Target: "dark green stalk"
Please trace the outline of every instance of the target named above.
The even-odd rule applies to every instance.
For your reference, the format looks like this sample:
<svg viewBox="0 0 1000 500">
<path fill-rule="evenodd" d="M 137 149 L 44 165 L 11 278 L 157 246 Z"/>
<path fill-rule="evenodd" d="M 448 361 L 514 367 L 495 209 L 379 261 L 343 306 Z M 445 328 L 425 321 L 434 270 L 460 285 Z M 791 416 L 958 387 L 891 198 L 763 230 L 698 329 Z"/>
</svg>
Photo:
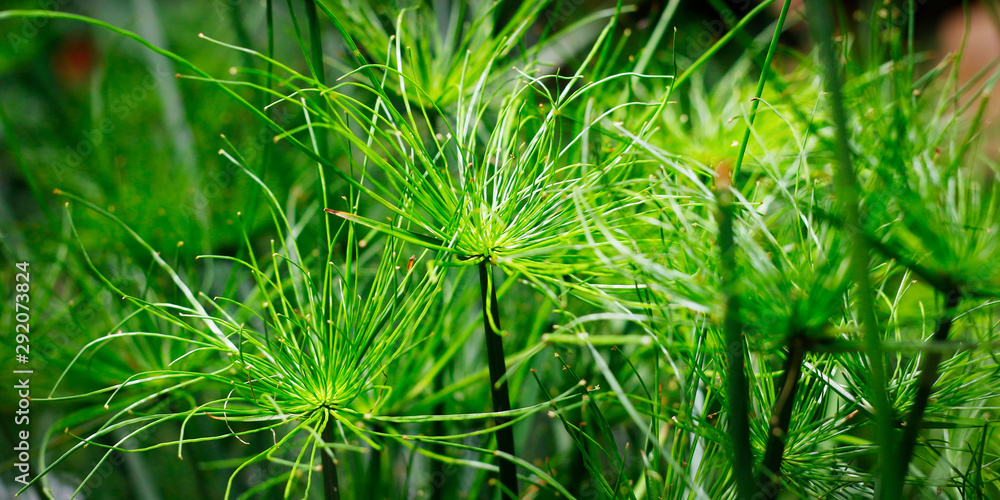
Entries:
<svg viewBox="0 0 1000 500">
<path fill-rule="evenodd" d="M 340 500 L 340 491 L 339 482 L 336 465 L 325 449 L 321 454 L 323 478 L 324 480 L 324 496 L 325 500 Z M 334 442 L 333 425 L 333 421 L 332 417 L 327 417 L 329 418 L 322 432 L 322 440 L 327 444 Z"/>
<path fill-rule="evenodd" d="M 485 336 L 488 358 L 491 392 L 494 412 L 505 412 L 511 409 L 506 371 L 505 357 L 500 334 L 499 306 L 496 294 L 496 287 L 492 284 L 490 263 L 484 258 L 479 265 Z M 513 498 L 518 498 L 518 489 L 516 467 L 510 460 L 501 459 L 499 463 L 501 485 L 514 494 Z M 514 446 L 513 427 L 507 426 L 496 430 L 497 449 L 514 457 Z M 510 417 L 498 415 L 495 419 L 495 426 L 500 426 L 510 421 Z"/>
<path fill-rule="evenodd" d="M 727 384 L 728 428 L 733 444 L 732 464 L 737 486 L 737 498 L 744 499 L 750 498 L 754 494 L 753 465 L 754 461 L 750 441 L 750 431 L 748 409 L 749 390 L 745 369 L 745 362 L 743 344 L 743 328 L 739 315 L 739 299 L 736 266 L 731 185 L 731 172 L 723 166 L 718 173 L 717 184 L 718 222 L 719 226 L 718 243 L 721 254 L 721 286 L 726 298 L 726 305 L 724 325 L 727 359 Z"/>
<path fill-rule="evenodd" d="M 860 328 L 866 341 L 871 375 L 871 396 L 876 418 L 876 439 L 880 446 L 878 463 L 881 477 L 875 493 L 880 497 L 887 498 L 884 493 L 899 491 L 902 483 L 897 473 L 893 431 L 892 412 L 887 393 L 884 358 L 874 308 L 876 302 L 869 272 L 869 249 L 867 241 L 861 234 L 862 220 L 859 208 L 859 196 L 860 188 L 852 165 L 847 126 L 847 116 L 843 100 L 839 58 L 834 45 L 833 7 L 829 0 L 816 0 L 808 5 L 808 12 L 820 50 L 821 62 L 825 70 L 825 82 L 830 97 L 832 118 L 835 134 L 835 166 L 834 177 L 836 193 L 844 218 L 846 231 L 851 243 L 852 251 L 850 260 L 851 272 L 855 278 Z"/>
<path fill-rule="evenodd" d="M 318 87 L 322 89 L 326 89 L 323 56 L 323 49 L 316 0 L 305 0 L 305 8 L 308 22 L 310 42 L 310 66 Z M 335 174 L 345 178 L 344 173 L 332 165 L 330 160 L 327 133 L 323 127 L 315 127 L 309 130 L 315 144 L 315 153 L 322 160 L 317 162 L 317 169 L 321 193 L 320 200 L 323 207 L 329 207 L 328 196 L 329 191 L 326 180 L 326 171 L 332 168 Z M 334 235 L 328 218 L 323 217 L 323 225 L 325 240 L 331 253 L 333 248 L 332 243 Z M 321 97 L 314 97 L 314 101 L 317 108 L 322 108 L 327 100 Z"/>
<path fill-rule="evenodd" d="M 780 474 L 780 469 L 788 433 L 790 426 L 795 397 L 802 371 L 802 365 L 806 348 L 806 338 L 798 332 L 791 337 L 789 345 L 789 351 L 785 360 L 782 379 L 769 423 L 770 431 L 765 451 L 759 483 L 763 485 L 762 491 L 775 493 L 771 496 L 775 497 L 780 490 L 780 484 L 777 479 Z"/>
<path fill-rule="evenodd" d="M 899 450 L 900 463 L 898 471 L 899 478 L 904 478 L 907 472 L 929 399 L 936 381 L 938 369 L 942 358 L 942 352 L 937 349 L 930 349 L 926 354 L 922 363 L 918 389 L 911 409 L 906 421 Z M 931 344 L 946 341 L 948 337 L 954 318 L 954 310 L 958 305 L 962 295 L 957 291 L 951 291 L 946 294 L 945 310 L 931 339 Z M 902 480 L 898 494 L 902 495 Z"/>
<path fill-rule="evenodd" d="M 309 31 L 310 41 L 310 67 L 314 77 L 318 83 L 325 86 L 325 75 L 322 58 L 322 42 L 317 10 L 315 0 L 305 0 L 305 7 Z"/>
<path fill-rule="evenodd" d="M 230 11 L 230 20 L 240 45 L 249 49 L 255 48 L 252 39 L 243 22 L 242 15 L 242 6 L 238 4 L 232 4 Z M 261 150 L 260 159 L 255 171 L 258 178 L 265 182 L 268 165 L 271 160 L 271 156 L 274 145 L 274 141 L 263 141 L 259 146 Z M 252 232 L 258 209 L 262 188 L 254 183 L 251 188 L 250 200 L 245 211 L 247 220 L 251 224 L 248 230 Z M 268 34 L 267 56 L 272 59 L 274 55 L 273 44 L 273 19 L 272 0 L 266 0 L 266 23 Z M 234 267 L 225 286 L 225 295 L 230 296 L 235 292 L 239 275 L 238 269 Z M 258 92 L 255 105 L 258 109 L 262 110 L 270 117 L 273 113 L 267 107 L 269 96 L 267 92 Z M 254 59 L 249 53 L 241 52 L 242 64 L 249 69 L 255 67 Z M 271 79 L 266 77 L 260 77 L 257 82 L 269 91 L 272 86 Z M 249 247 L 240 246 L 238 251 L 237 258 L 244 259 Z M 266 74 L 273 74 L 272 62 L 268 61 L 266 65 Z"/>
<path fill-rule="evenodd" d="M 320 87 L 325 87 L 325 77 L 321 31 L 315 0 L 305 0 L 305 3 L 310 40 L 310 65 L 313 75 Z M 328 150 L 326 136 L 323 128 L 318 128 L 315 133 L 316 140 L 317 154 L 324 158 L 328 158 Z"/>
<path fill-rule="evenodd" d="M 384 490 L 382 471 L 383 460 L 387 455 L 381 450 L 372 448 L 370 454 L 368 470 L 367 474 L 368 476 L 369 491 L 374 492 Z M 378 433 L 385 432 L 386 429 L 382 426 L 377 424 L 372 424 L 372 433 Z"/>
</svg>

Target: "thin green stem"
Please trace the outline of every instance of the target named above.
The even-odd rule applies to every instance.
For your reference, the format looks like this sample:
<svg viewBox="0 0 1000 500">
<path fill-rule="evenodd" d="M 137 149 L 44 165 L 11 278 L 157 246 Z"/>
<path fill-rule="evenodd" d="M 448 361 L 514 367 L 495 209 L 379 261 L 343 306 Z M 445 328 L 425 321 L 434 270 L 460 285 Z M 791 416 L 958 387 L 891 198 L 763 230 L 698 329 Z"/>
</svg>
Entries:
<svg viewBox="0 0 1000 500">
<path fill-rule="evenodd" d="M 485 258 L 479 265 L 485 336 L 488 358 L 491 392 L 494 412 L 505 412 L 511 409 L 508 384 L 506 377 L 506 364 L 500 332 L 499 309 L 495 286 L 492 279 L 490 264 Z M 499 464 L 500 472 L 500 483 L 512 494 L 514 499 L 518 498 L 518 490 L 516 466 L 512 461 L 501 459 Z M 515 457 L 513 429 L 511 425 L 496 430 L 497 450 Z M 510 417 L 498 415 L 495 419 L 495 425 L 500 426 L 510 421 Z"/>
<path fill-rule="evenodd" d="M 860 328 L 866 340 L 871 375 L 870 388 L 876 419 L 876 440 L 880 444 L 878 464 L 881 475 L 876 491 L 881 498 L 888 498 L 884 493 L 898 491 L 901 487 L 901 479 L 897 474 L 892 418 L 892 411 L 887 394 L 884 356 L 874 308 L 876 301 L 869 271 L 869 248 L 867 240 L 862 236 L 862 218 L 859 210 L 860 188 L 852 163 L 848 136 L 847 121 L 840 70 L 841 66 L 834 42 L 833 6 L 829 0 L 817 0 L 809 4 L 808 13 L 819 45 L 821 61 L 825 71 L 825 83 L 830 96 L 832 116 L 835 134 L 835 170 L 834 177 L 836 193 L 845 221 L 845 229 L 850 240 L 852 252 L 850 260 L 851 271 L 855 280 Z"/>
<path fill-rule="evenodd" d="M 807 344 L 805 336 L 799 333 L 792 336 L 789 342 L 789 349 L 784 365 L 783 376 L 769 422 L 770 430 L 759 481 L 763 486 L 762 491 L 773 492 L 775 497 L 780 490 L 779 475 L 794 406 L 795 397 L 802 371 L 802 366 Z"/>
<path fill-rule="evenodd" d="M 744 136 L 740 145 L 740 149 L 733 172 L 733 180 L 737 178 L 741 169 L 759 104 L 770 70 L 772 59 L 777 50 L 777 47 L 785 20 L 792 0 L 785 0 L 775 26 L 775 30 L 762 68 L 758 83 L 752 103 L 747 125 Z"/>
<path fill-rule="evenodd" d="M 379 491 L 383 486 L 384 479 L 382 473 L 383 460 L 386 456 L 381 449 L 377 449 L 373 448 L 370 454 L 368 472 L 368 480 L 370 491 Z M 382 433 L 386 431 L 383 426 L 376 423 L 371 425 L 373 433 Z"/>
<path fill-rule="evenodd" d="M 931 349 L 926 354 L 923 360 L 917 393 L 905 424 L 899 450 L 900 460 L 898 474 L 900 478 L 905 478 L 915 447 L 917 438 L 921 428 L 922 422 L 933 387 L 937 379 L 938 369 L 944 353 L 936 349 Z M 955 309 L 958 305 L 961 298 L 960 292 L 954 290 L 945 294 L 945 310 L 931 339 L 930 344 L 946 341 L 953 323 Z M 898 494 L 902 495 L 901 488 Z M 901 481 L 899 487 L 903 486 Z"/>
<path fill-rule="evenodd" d="M 340 493 L 339 480 L 335 461 L 331 458 L 329 454 L 324 450 L 321 454 L 323 478 L 324 480 L 324 496 L 325 500 L 340 500 Z M 323 441 L 327 444 L 334 442 L 333 425 L 333 418 L 330 417 L 323 429 L 322 434 Z"/>
<path fill-rule="evenodd" d="M 741 499 L 749 498 L 754 493 L 753 470 L 753 456 L 750 443 L 749 406 L 749 393 L 748 382 L 745 371 L 745 361 L 743 343 L 743 326 L 739 316 L 740 305 L 737 279 L 733 222 L 733 213 L 730 172 L 723 166 L 718 174 L 718 185 L 717 198 L 719 219 L 718 244 L 720 250 L 721 286 L 726 298 L 726 305 L 724 325 L 727 359 L 727 384 L 728 428 L 733 444 L 732 464 L 737 486 L 737 497 Z"/>
<path fill-rule="evenodd" d="M 722 47 L 738 34 L 738 33 L 758 15 L 766 10 L 775 0 L 765 0 L 759 4 L 744 16 L 741 20 L 722 36 L 702 55 L 676 78 L 670 88 L 670 94 L 685 82 L 713 56 L 721 51 Z"/>
</svg>

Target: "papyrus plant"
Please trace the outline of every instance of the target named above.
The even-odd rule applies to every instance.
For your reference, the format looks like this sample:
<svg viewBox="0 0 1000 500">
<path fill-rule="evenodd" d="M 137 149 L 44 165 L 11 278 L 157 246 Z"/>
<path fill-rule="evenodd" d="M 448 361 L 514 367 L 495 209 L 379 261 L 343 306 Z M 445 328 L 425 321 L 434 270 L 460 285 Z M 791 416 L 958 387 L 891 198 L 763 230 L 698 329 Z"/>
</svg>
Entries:
<svg viewBox="0 0 1000 500">
<path fill-rule="evenodd" d="M 388 236 L 381 245 L 358 246 L 353 224 L 344 223 L 317 246 L 307 246 L 298 239 L 305 225 L 316 220 L 318 202 L 306 207 L 300 219 L 289 219 L 274 195 L 262 184 L 271 208 L 277 240 L 272 240 L 265 258 L 248 238 L 248 260 L 227 256 L 203 256 L 230 261 L 243 270 L 245 285 L 237 297 L 212 297 L 191 289 L 163 259 L 117 217 L 74 195 L 62 194 L 119 224 L 148 250 L 158 270 L 169 277 L 186 301 L 178 303 L 149 302 L 136 291 L 118 289 L 100 273 L 100 263 L 91 263 L 84 247 L 83 256 L 109 288 L 135 305 L 136 312 L 118 325 L 120 329 L 98 337 L 85 345 L 66 369 L 67 374 L 78 361 L 113 342 L 146 337 L 165 347 L 183 346 L 183 351 L 163 366 L 135 373 L 124 381 L 82 394 L 61 395 L 55 386 L 49 400 L 106 398 L 104 414 L 88 415 L 101 424 L 44 469 L 42 476 L 84 445 L 106 446 L 108 450 L 95 470 L 114 450 L 132 452 L 174 446 L 180 458 L 185 448 L 207 440 L 240 439 L 262 432 L 274 437 L 273 444 L 241 461 L 231 477 L 227 495 L 238 472 L 264 459 L 287 466 L 286 472 L 257 487 L 266 488 L 283 481 L 285 496 L 301 490 L 307 496 L 314 472 L 322 470 L 326 498 L 340 498 L 334 450 L 355 451 L 362 449 L 337 438 L 349 432 L 377 450 L 381 445 L 361 430 L 364 415 L 376 412 L 388 387 L 376 381 L 387 377 L 387 367 L 408 347 L 413 330 L 427 310 L 426 303 L 436 291 L 432 272 L 423 273 L 424 261 L 418 254 L 405 258 L 402 241 Z M 204 418 L 224 421 L 231 431 L 215 435 L 192 435 L 189 423 Z M 164 327 L 161 331 L 131 331 L 129 319 L 136 314 L 152 316 Z M 180 424 L 180 433 L 175 440 L 161 441 L 152 434 L 166 423 Z M 160 397 L 182 393 L 189 404 L 159 405 Z M 101 444 L 103 436 L 116 436 L 112 446 Z M 142 447 L 128 446 L 129 440 L 142 440 Z M 226 394 L 220 398 L 206 397 L 214 393 Z"/>
<path fill-rule="evenodd" d="M 533 76 L 524 72 L 490 95 L 491 64 L 481 74 L 473 71 L 479 66 L 468 64 L 462 67 L 458 88 L 472 87 L 471 95 L 460 91 L 456 110 L 442 123 L 414 113 L 406 105 L 402 111 L 379 97 L 386 94 L 384 82 L 399 81 L 401 89 L 406 74 L 390 67 L 378 67 L 383 76 L 339 83 L 325 94 L 340 113 L 330 115 L 333 129 L 342 131 L 362 154 L 366 164 L 377 168 L 405 207 L 379 199 L 410 225 L 403 229 L 353 213 L 332 210 L 328 212 L 437 251 L 439 260 L 453 266 L 478 265 L 495 412 L 510 410 L 498 304 L 492 268 L 499 268 L 509 277 L 529 281 L 559 303 L 564 290 L 597 301 L 607 295 L 598 280 L 611 274 L 595 266 L 594 242 L 587 239 L 573 194 L 586 196 L 610 221 L 621 222 L 633 214 L 631 201 L 614 196 L 611 186 L 630 182 L 631 168 L 638 160 L 634 153 L 634 137 L 613 130 L 603 114 L 584 124 L 562 116 L 562 111 L 595 91 L 628 77 L 621 74 L 583 84 L 584 68 L 566 82 L 555 76 Z M 513 434 L 504 417 L 498 417 L 498 449 L 513 456 Z M 503 487 L 516 496 L 517 486 L 514 466 L 506 461 L 500 463 Z M 589 134 L 604 134 L 603 150 L 590 155 L 583 154 Z M 347 92 L 355 87 L 375 95 L 373 106 Z M 599 53 L 609 29 L 605 29 L 586 60 Z M 340 114 L 362 127 L 362 137 L 356 137 Z M 663 106 L 662 102 L 621 104 L 618 108 Z"/>
</svg>

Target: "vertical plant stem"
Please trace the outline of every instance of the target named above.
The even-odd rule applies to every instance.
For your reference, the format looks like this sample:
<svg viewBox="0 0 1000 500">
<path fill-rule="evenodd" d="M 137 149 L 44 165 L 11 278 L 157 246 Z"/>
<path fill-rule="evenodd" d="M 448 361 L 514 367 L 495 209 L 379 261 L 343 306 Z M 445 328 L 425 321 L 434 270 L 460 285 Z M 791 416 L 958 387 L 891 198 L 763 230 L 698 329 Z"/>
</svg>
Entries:
<svg viewBox="0 0 1000 500">
<path fill-rule="evenodd" d="M 242 46 L 249 49 L 255 48 L 253 41 L 243 22 L 243 5 L 233 3 L 230 7 L 230 21 L 237 35 L 237 39 Z M 260 145 L 261 151 L 260 158 L 255 173 L 262 182 L 267 178 L 267 168 L 270 162 L 274 145 L 274 141 L 265 141 Z M 252 228 L 256 219 L 262 187 L 255 184 L 251 188 L 250 200 L 245 211 L 247 220 Z M 267 55 L 270 60 L 274 56 L 273 45 L 273 23 L 272 0 L 266 0 L 265 11 L 268 40 Z M 225 285 L 225 295 L 230 296 L 235 293 L 240 274 L 234 266 Z M 268 117 L 272 117 L 272 111 L 267 106 L 269 99 L 268 92 L 259 92 L 253 105 L 264 112 Z M 254 59 L 248 52 L 241 52 L 242 64 L 248 68 L 255 68 Z M 261 75 L 256 81 L 269 92 L 273 86 L 271 79 Z M 241 246 L 238 251 L 237 258 L 242 259 L 246 258 L 247 247 Z M 273 64 L 269 59 L 266 64 L 266 74 L 273 74 Z"/>
<path fill-rule="evenodd" d="M 847 126 L 847 116 L 843 100 L 839 58 L 833 42 L 834 31 L 833 6 L 829 0 L 816 0 L 808 5 L 808 13 L 819 48 L 821 63 L 825 70 L 824 78 L 830 98 L 835 137 L 835 168 L 834 172 L 835 190 L 845 222 L 845 229 L 851 245 L 850 267 L 856 283 L 856 299 L 859 315 L 859 325 L 865 339 L 871 373 L 870 391 L 876 418 L 876 439 L 879 446 L 878 468 L 882 476 L 877 480 L 876 493 L 879 498 L 888 498 L 886 492 L 899 491 L 901 484 L 897 471 L 891 407 L 888 398 L 883 350 L 874 308 L 876 302 L 869 272 L 869 250 L 867 242 L 862 233 L 862 220 L 859 208 L 859 196 L 860 188 L 852 165 Z"/>
<path fill-rule="evenodd" d="M 900 461 L 898 473 L 900 478 L 905 478 L 913 454 L 925 411 L 936 380 L 939 366 L 942 359 L 942 354 L 939 350 L 933 349 L 926 353 L 921 366 L 921 371 L 917 393 L 905 424 L 899 450 Z M 958 305 L 961 295 L 956 289 L 946 293 L 945 304 L 945 310 L 931 339 L 930 345 L 947 340 L 954 318 L 954 310 Z M 900 488 L 899 495 L 903 494 Z M 902 488 L 902 480 L 899 487 Z"/>
<path fill-rule="evenodd" d="M 499 306 L 491 274 L 492 270 L 488 261 L 484 259 L 479 265 L 485 336 L 488 358 L 491 392 L 494 412 L 503 412 L 511 410 L 508 385 L 506 378 L 506 365 L 500 333 Z M 518 488 L 515 464 L 502 458 L 499 463 L 501 484 L 518 498 Z M 513 430 L 511 426 L 501 428 L 496 431 L 497 449 L 515 457 Z M 500 426 L 510 421 L 508 416 L 495 417 L 495 425 Z"/>
<path fill-rule="evenodd" d="M 737 158 L 732 177 L 736 179 L 740 171 L 749 141 L 753 125 L 759 104 L 767 79 L 773 57 L 777 50 L 777 47 L 785 20 L 792 0 L 785 0 L 776 23 L 774 33 L 765 58 L 761 73 L 752 103 L 747 125 Z"/>
<path fill-rule="evenodd" d="M 318 18 L 317 8 L 315 0 L 305 0 L 305 8 L 306 12 L 310 38 L 310 68 L 314 77 L 321 85 L 325 85 L 325 76 L 322 58 L 322 41 Z"/>
<path fill-rule="evenodd" d="M 335 463 L 325 449 L 321 454 L 323 478 L 324 480 L 324 496 L 325 500 L 340 500 L 340 493 L 339 480 Z M 334 441 L 333 426 L 333 418 L 328 416 L 328 420 L 322 431 L 322 438 L 325 443 L 331 443 Z"/>
<path fill-rule="evenodd" d="M 774 407 L 770 419 L 770 431 L 764 455 L 763 464 L 760 476 L 760 484 L 764 485 L 762 490 L 766 492 L 773 492 L 775 497 L 780 488 L 777 479 L 779 475 L 792 415 L 796 392 L 801 375 L 803 361 L 806 348 L 806 338 L 800 333 L 795 333 L 791 338 L 789 344 L 789 350 L 784 364 L 783 375 Z"/>
<path fill-rule="evenodd" d="M 309 27 L 310 45 L 310 66 L 313 76 L 321 87 L 325 87 L 325 74 L 323 60 L 323 51 L 321 33 L 316 3 L 315 0 L 305 0 L 305 8 Z M 328 147 L 326 134 L 323 128 L 319 128 L 316 133 L 316 138 L 317 154 L 325 159 L 328 158 Z M 321 100 L 316 103 L 321 105 Z"/>
<path fill-rule="evenodd" d="M 384 487 L 382 474 L 383 460 L 386 456 L 383 450 L 372 448 L 370 451 L 369 465 L 368 467 L 369 491 L 374 492 L 379 491 Z M 385 432 L 385 428 L 375 423 L 372 427 L 372 432 L 375 433 Z"/>
<path fill-rule="evenodd" d="M 742 325 L 739 315 L 739 299 L 736 266 L 731 185 L 731 173 L 725 164 L 719 167 L 717 182 L 718 224 L 718 244 L 721 254 L 720 260 L 722 289 L 726 299 L 726 306 L 724 324 L 727 360 L 727 384 L 728 428 L 733 444 L 732 464 L 737 486 L 737 497 L 741 499 L 749 498 L 754 493 L 753 472 L 753 456 L 750 443 L 749 410 L 749 391 L 745 368 Z"/>
</svg>

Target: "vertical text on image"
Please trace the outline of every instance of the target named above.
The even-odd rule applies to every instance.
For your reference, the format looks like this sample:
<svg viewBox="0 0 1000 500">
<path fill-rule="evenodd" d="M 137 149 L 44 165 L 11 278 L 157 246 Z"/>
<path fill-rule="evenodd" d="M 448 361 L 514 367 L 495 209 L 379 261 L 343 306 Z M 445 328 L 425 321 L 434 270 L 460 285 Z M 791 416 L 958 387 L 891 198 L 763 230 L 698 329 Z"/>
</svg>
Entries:
<svg viewBox="0 0 1000 500">
<path fill-rule="evenodd" d="M 26 486 L 30 480 L 30 376 L 33 371 L 29 368 L 30 342 L 30 283 L 29 262 L 20 262 L 15 265 L 18 271 L 15 275 L 14 290 L 14 308 L 15 352 L 14 389 L 19 401 L 14 415 L 14 423 L 17 429 L 15 443 L 13 450 L 15 468 L 19 473 L 14 480 Z"/>
</svg>

